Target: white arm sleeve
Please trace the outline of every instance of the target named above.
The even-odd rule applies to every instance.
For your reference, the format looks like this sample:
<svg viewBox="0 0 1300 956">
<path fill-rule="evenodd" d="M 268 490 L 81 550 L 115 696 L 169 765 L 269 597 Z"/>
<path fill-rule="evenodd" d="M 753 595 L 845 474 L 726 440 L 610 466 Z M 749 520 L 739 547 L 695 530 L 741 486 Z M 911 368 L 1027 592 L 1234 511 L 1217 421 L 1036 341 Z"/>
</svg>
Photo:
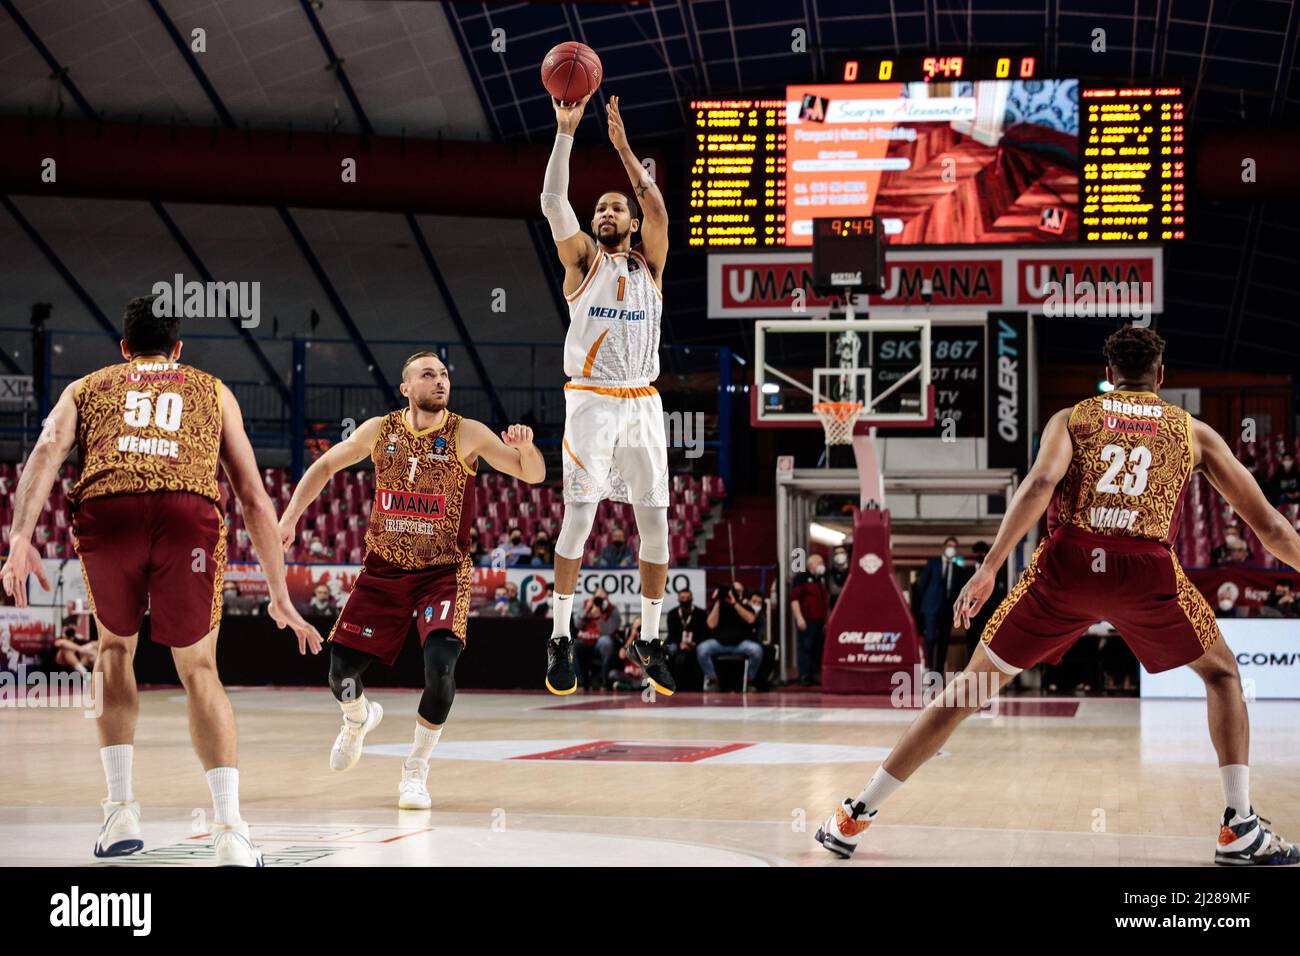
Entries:
<svg viewBox="0 0 1300 956">
<path fill-rule="evenodd" d="M 541 207 L 544 215 L 550 224 L 553 237 L 557 242 L 570 238 L 580 230 L 579 223 L 567 197 L 569 161 L 573 140 L 572 135 L 557 133 L 555 143 L 546 170 L 541 198 Z"/>
</svg>

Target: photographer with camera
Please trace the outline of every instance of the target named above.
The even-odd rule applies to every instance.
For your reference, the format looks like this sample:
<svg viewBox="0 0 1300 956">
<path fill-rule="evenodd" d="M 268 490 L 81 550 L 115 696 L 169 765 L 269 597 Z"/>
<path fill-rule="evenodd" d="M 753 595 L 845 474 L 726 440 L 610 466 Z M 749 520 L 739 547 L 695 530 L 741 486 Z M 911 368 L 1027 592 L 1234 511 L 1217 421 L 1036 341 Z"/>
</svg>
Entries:
<svg viewBox="0 0 1300 956">
<path fill-rule="evenodd" d="M 699 644 L 697 654 L 704 677 L 704 691 L 716 690 L 718 686 L 715 658 L 720 654 L 740 652 L 747 657 L 748 680 L 751 684 L 757 681 L 763 660 L 763 648 L 754 638 L 754 627 L 759 616 L 747 605 L 745 587 L 741 581 L 733 581 L 725 589 L 714 589 L 707 621 L 711 636 Z"/>
<path fill-rule="evenodd" d="M 575 649 L 579 680 L 584 689 L 590 689 L 590 673 L 593 661 L 599 659 L 599 677 L 596 685 L 598 689 L 608 689 L 610 672 L 617 668 L 618 655 L 622 642 L 617 639 L 621 626 L 621 613 L 603 588 L 597 588 L 591 597 L 587 599 L 579 616 Z"/>
</svg>

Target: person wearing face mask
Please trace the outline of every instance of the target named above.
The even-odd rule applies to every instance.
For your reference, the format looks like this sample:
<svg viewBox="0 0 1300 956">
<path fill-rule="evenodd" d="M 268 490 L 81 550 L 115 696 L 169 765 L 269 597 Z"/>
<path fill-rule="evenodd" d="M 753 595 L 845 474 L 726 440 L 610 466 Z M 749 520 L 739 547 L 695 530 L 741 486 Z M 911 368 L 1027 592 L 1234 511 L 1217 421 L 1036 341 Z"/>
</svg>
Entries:
<svg viewBox="0 0 1300 956">
<path fill-rule="evenodd" d="M 1283 454 L 1278 467 L 1264 487 L 1266 496 L 1271 503 L 1279 507 L 1300 502 L 1300 471 L 1297 471 L 1294 455 L 1288 452 Z"/>
<path fill-rule="evenodd" d="M 1251 551 L 1243 536 L 1239 525 L 1234 522 L 1225 525 L 1223 543 L 1215 548 L 1212 553 L 1212 560 L 1217 565 L 1237 565 L 1247 563 L 1252 557 Z"/>
<path fill-rule="evenodd" d="M 611 530 L 609 543 L 602 549 L 597 564 L 602 567 L 632 567 L 636 562 L 636 556 L 626 541 L 626 532 L 620 526 Z"/>
<path fill-rule="evenodd" d="M 515 616 L 512 612 L 509 593 L 505 585 L 500 585 L 495 588 L 494 597 L 492 603 L 483 609 L 481 613 L 484 616 L 509 617 Z"/>
<path fill-rule="evenodd" d="M 531 560 L 533 549 L 522 542 L 522 531 L 518 528 L 512 528 L 509 532 L 508 545 L 499 545 L 498 549 L 502 554 L 506 566 L 512 566 Z"/>
<path fill-rule="evenodd" d="M 1215 617 L 1229 617 L 1236 616 L 1236 606 L 1237 600 L 1240 595 L 1240 591 L 1237 585 L 1230 581 L 1225 581 L 1219 586 L 1216 596 L 1217 608 Z"/>
<path fill-rule="evenodd" d="M 317 615 L 329 615 L 336 614 L 338 610 L 338 604 L 327 584 L 322 583 L 315 586 L 312 598 L 305 613 Z"/>
<path fill-rule="evenodd" d="M 957 554 L 958 538 L 950 536 L 945 539 L 942 554 L 928 559 L 918 578 L 916 590 L 925 645 L 928 670 L 943 673 L 951 634 L 954 602 L 970 574 L 962 558 Z"/>
<path fill-rule="evenodd" d="M 707 620 L 710 636 L 698 645 L 697 656 L 704 678 L 704 691 L 717 690 L 718 682 L 715 659 L 719 654 L 736 652 L 743 653 L 747 658 L 748 681 L 752 684 L 758 679 L 763 659 L 763 647 L 753 639 L 753 627 L 756 617 L 745 600 L 745 589 L 742 582 L 734 581 L 727 587 L 715 590 Z"/>
<path fill-rule="evenodd" d="M 796 631 L 796 647 L 799 685 L 807 687 L 819 684 L 825 625 L 828 614 L 828 601 L 824 558 L 819 554 L 813 553 L 808 558 L 807 571 L 795 577 L 791 592 L 791 609 Z"/>
<path fill-rule="evenodd" d="M 534 567 L 547 567 L 554 564 L 554 550 L 548 534 L 545 530 L 539 530 L 533 540 L 532 558 L 530 564 Z"/>
<path fill-rule="evenodd" d="M 831 566 L 826 576 L 829 598 L 829 606 L 833 609 L 847 581 L 849 574 L 849 550 L 843 543 L 835 547 L 832 553 Z"/>
<path fill-rule="evenodd" d="M 681 589 L 677 595 L 677 605 L 667 613 L 667 635 L 665 647 L 670 656 L 670 666 L 679 688 L 696 689 L 702 680 L 696 652 L 698 645 L 709 636 L 707 615 L 703 608 L 694 605 L 693 594 L 689 589 Z"/>
<path fill-rule="evenodd" d="M 476 565 L 484 564 L 488 564 L 488 553 L 481 543 L 478 530 L 472 527 L 469 532 L 470 536 L 469 553 L 470 560 Z"/>
<path fill-rule="evenodd" d="M 622 626 L 622 615 L 617 605 L 612 602 L 604 589 L 598 587 L 591 597 L 587 599 L 579 616 L 577 641 L 575 646 L 578 678 L 585 690 L 591 686 L 588 679 L 594 662 L 599 660 L 599 677 L 596 685 L 598 689 L 609 689 L 609 675 L 614 669 L 621 643 L 616 637 Z"/>
</svg>

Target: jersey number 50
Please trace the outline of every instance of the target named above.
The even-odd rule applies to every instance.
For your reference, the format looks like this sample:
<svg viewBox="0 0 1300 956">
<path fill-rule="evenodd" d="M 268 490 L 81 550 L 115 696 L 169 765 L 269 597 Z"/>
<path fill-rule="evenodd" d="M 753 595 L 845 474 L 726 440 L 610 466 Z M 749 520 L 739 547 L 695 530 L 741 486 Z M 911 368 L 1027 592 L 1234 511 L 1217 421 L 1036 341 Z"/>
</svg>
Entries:
<svg viewBox="0 0 1300 956">
<path fill-rule="evenodd" d="M 183 404 L 183 396 L 174 392 L 164 392 L 158 396 L 155 409 L 152 392 L 128 391 L 126 395 L 124 418 L 127 424 L 137 428 L 149 426 L 151 417 L 155 424 L 162 429 L 173 432 L 179 430 Z"/>
<path fill-rule="evenodd" d="M 1127 454 L 1121 446 L 1114 444 L 1107 444 L 1100 452 L 1100 459 L 1109 466 L 1097 484 L 1096 489 L 1099 493 L 1115 494 L 1122 493 L 1129 496 L 1138 496 L 1145 490 L 1148 480 L 1148 470 L 1152 457 L 1150 449 L 1142 445 L 1135 446 Z M 1121 486 L 1116 480 L 1121 470 L 1125 469 L 1126 457 L 1129 468 L 1124 473 Z"/>
</svg>

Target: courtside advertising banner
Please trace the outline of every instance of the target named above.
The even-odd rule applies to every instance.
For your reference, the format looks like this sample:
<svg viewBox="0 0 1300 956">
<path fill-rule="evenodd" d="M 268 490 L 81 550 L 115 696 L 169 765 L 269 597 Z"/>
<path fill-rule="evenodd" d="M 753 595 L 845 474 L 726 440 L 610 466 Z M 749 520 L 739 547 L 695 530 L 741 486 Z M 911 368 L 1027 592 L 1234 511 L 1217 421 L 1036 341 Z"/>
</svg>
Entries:
<svg viewBox="0 0 1300 956">
<path fill-rule="evenodd" d="M 636 568 L 622 569 L 585 569 L 580 572 L 575 595 L 575 613 L 581 610 L 582 602 L 602 588 L 624 616 L 624 624 L 640 614 L 640 575 Z M 553 568 L 508 568 L 503 572 L 506 580 L 517 584 L 519 588 L 519 599 L 526 609 L 533 609 L 546 598 L 547 585 L 554 582 Z M 705 571 L 697 567 L 669 570 L 665 592 L 667 609 L 674 602 L 677 591 L 687 587 L 692 591 L 697 605 L 703 607 L 708 596 L 705 592 Z M 492 569 L 475 569 L 485 571 Z"/>
<path fill-rule="evenodd" d="M 1284 619 L 1248 619 L 1220 618 L 1218 624 L 1237 662 L 1246 699 L 1300 699 L 1300 621 Z M 1185 666 L 1152 675 L 1143 668 L 1140 674 L 1140 697 L 1145 698 L 1206 698 L 1204 681 L 1189 667 Z"/>
<path fill-rule="evenodd" d="M 492 602 L 496 587 L 511 582 L 519 587 L 519 599 L 529 611 L 546 599 L 546 586 L 554 580 L 553 568 L 495 567 L 474 567 L 471 582 L 471 610 L 477 610 Z M 334 602 L 341 608 L 361 571 L 361 565 L 333 564 L 291 564 L 285 569 L 291 600 L 300 611 L 306 612 L 319 586 L 325 586 Z M 624 615 L 640 615 L 639 571 L 635 568 L 585 569 L 580 572 L 577 588 L 578 599 L 583 600 L 602 587 Z M 76 608 L 78 600 L 88 610 L 89 606 L 79 562 L 75 559 L 64 561 L 45 559 L 46 571 L 55 589 L 48 595 L 37 584 L 29 588 L 32 604 L 48 606 L 57 603 L 65 607 Z M 268 600 L 267 585 L 260 565 L 249 563 L 227 565 L 224 583 L 228 599 L 237 592 L 238 599 L 255 605 Z M 696 568 L 683 568 L 669 571 L 666 593 L 673 601 L 677 591 L 684 587 L 692 589 L 699 605 L 704 607 L 706 571 Z"/>
</svg>

